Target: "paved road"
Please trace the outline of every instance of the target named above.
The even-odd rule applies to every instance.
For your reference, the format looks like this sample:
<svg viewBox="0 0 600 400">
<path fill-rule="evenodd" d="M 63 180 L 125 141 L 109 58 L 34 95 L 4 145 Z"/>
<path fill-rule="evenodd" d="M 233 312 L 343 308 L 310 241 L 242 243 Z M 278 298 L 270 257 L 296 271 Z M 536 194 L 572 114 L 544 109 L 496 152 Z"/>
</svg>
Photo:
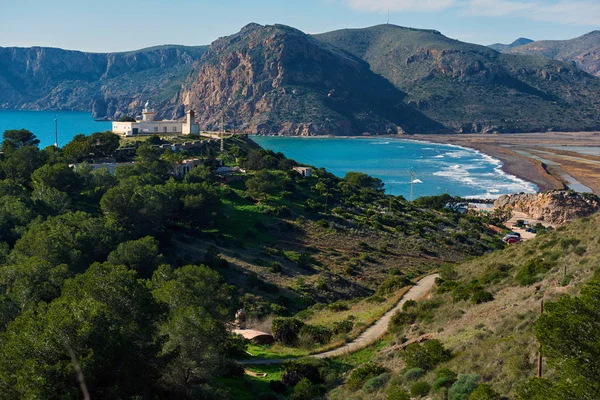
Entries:
<svg viewBox="0 0 600 400">
<path fill-rule="evenodd" d="M 377 321 L 351 342 L 330 351 L 311 355 L 310 357 L 319 358 L 329 358 L 341 356 L 345 354 L 352 353 L 372 344 L 384 336 L 387 331 L 390 319 L 397 311 L 402 309 L 403 304 L 408 300 L 418 300 L 430 291 L 435 283 L 435 279 L 440 275 L 433 274 L 425 277 L 412 287 L 401 299 L 394 308 L 390 310 Z M 278 364 L 290 359 L 251 359 L 249 360 L 240 360 L 239 362 L 245 365 L 272 364 Z"/>
</svg>

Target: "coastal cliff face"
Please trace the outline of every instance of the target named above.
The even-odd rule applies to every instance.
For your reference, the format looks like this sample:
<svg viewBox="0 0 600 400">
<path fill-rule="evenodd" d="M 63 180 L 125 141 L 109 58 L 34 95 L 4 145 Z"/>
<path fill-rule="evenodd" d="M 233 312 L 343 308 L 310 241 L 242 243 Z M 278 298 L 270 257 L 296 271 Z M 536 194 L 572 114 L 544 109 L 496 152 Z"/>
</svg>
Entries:
<svg viewBox="0 0 600 400">
<path fill-rule="evenodd" d="M 577 193 L 570 191 L 551 191 L 535 194 L 524 194 L 504 195 L 498 198 L 494 206 L 499 209 L 504 209 L 511 208 L 516 211 L 520 211 L 525 213 L 535 219 L 545 221 L 553 225 L 561 225 L 579 218 L 586 217 L 600 211 L 600 198 L 594 195 Z"/>
<path fill-rule="evenodd" d="M 146 100 L 150 100 L 158 106 L 165 104 L 175 96 L 189 73 L 194 63 L 205 51 L 206 47 L 160 46 L 158 47 L 123 53 L 100 54 L 41 47 L 23 48 L 0 48 L 0 108 L 9 109 L 92 111 L 94 117 L 101 118 L 116 119 L 125 114 L 134 115 L 140 112 Z"/>
<path fill-rule="evenodd" d="M 281 25 L 267 26 L 252 24 L 242 29 L 238 34 L 219 39 L 196 64 L 191 79 L 173 105 L 182 104 L 196 112 L 198 122 L 205 129 L 218 129 L 223 118 L 228 128 L 255 134 L 307 135 L 359 135 L 366 132 L 374 134 L 394 134 L 422 130 L 427 132 L 443 129 L 442 125 L 430 120 L 403 102 L 404 94 L 384 79 L 371 72 L 367 63 L 342 51 L 319 41 L 295 29 Z M 182 107 L 174 110 L 173 118 L 181 117 Z"/>
</svg>

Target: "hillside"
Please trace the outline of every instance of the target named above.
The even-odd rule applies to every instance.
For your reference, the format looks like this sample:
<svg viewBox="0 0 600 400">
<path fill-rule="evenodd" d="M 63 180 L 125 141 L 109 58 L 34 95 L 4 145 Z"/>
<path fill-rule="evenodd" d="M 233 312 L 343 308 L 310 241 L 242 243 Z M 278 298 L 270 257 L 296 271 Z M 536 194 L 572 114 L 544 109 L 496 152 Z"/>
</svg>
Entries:
<svg viewBox="0 0 600 400">
<path fill-rule="evenodd" d="M 216 130 L 224 117 L 230 129 L 237 128 L 250 133 L 300 135 L 358 135 L 364 132 L 383 133 L 397 133 L 421 131 L 429 132 L 442 130 L 443 126 L 427 118 L 404 103 L 405 94 L 371 71 L 364 61 L 319 41 L 293 28 L 281 25 L 267 26 L 252 24 L 242 29 L 239 33 L 217 40 L 196 65 L 186 88 L 174 102 L 173 107 L 182 104 L 195 110 L 201 126 Z"/>
<path fill-rule="evenodd" d="M 600 81 L 569 64 L 540 57 L 501 54 L 487 47 L 465 43 L 445 37 L 436 31 L 412 29 L 389 25 L 382 25 L 363 29 L 349 29 L 316 35 L 317 39 L 342 49 L 368 62 L 372 71 L 384 77 L 407 95 L 404 101 L 428 117 L 440 123 L 455 132 L 518 132 L 555 130 L 568 131 L 597 129 L 600 125 L 599 98 Z"/>
<path fill-rule="evenodd" d="M 225 140 L 225 152 L 220 153 L 218 140 L 205 140 L 197 146 L 177 153 L 158 146 L 169 142 L 157 136 L 126 143 L 127 150 L 119 149 L 121 139 L 110 131 L 78 136 L 61 148 L 50 146 L 40 151 L 36 137 L 27 130 L 5 131 L 0 154 L 0 386 L 0 398 L 80 399 L 83 378 L 93 399 L 122 399 L 141 397 L 152 399 L 237 399 L 236 386 L 253 386 L 236 362 L 249 345 L 227 332 L 236 310 L 243 308 L 251 322 L 266 325 L 312 307 L 342 311 L 360 303 L 367 309 L 335 333 L 316 324 L 314 330 L 331 333 L 318 339 L 325 346 L 360 331 L 363 325 L 395 304 L 403 289 L 413 280 L 447 262 L 454 263 L 504 246 L 488 225 L 491 220 L 462 215 L 442 209 L 449 197 L 421 198 L 412 203 L 385 194 L 380 180 L 358 173 L 350 173 L 342 179 L 320 168 L 306 178 L 291 169 L 298 164 L 280 154 L 263 150 L 244 135 Z M 94 170 L 86 163 L 99 157 L 126 161 L 111 174 L 106 168 Z M 182 160 L 194 158 L 200 164 L 183 176 L 175 173 Z M 244 169 L 224 176 L 216 168 L 222 163 L 233 168 L 237 164 Z M 300 351 L 309 351 L 317 344 L 307 340 Z M 74 376 L 76 365 L 82 374 Z"/>
<path fill-rule="evenodd" d="M 175 96 L 189 73 L 193 64 L 206 50 L 206 46 L 192 47 L 168 45 L 128 52 L 101 54 L 40 47 L 24 48 L 0 48 L 0 108 L 8 109 L 59 110 L 69 110 L 92 111 L 94 117 L 101 118 L 117 119 L 124 114 L 138 115 L 147 99 L 157 105 L 163 104 Z"/>
<path fill-rule="evenodd" d="M 562 61 L 570 62 L 585 71 L 593 75 L 600 76 L 600 31 L 596 30 L 579 37 L 568 40 L 555 40 L 537 41 L 508 49 L 498 50 L 518 54 L 541 56 Z"/>
<path fill-rule="evenodd" d="M 496 43 L 491 45 L 486 46 L 498 51 L 501 52 L 506 52 L 512 48 L 534 42 L 533 40 L 526 38 L 520 38 L 516 40 L 509 44 Z"/>
<path fill-rule="evenodd" d="M 564 295 L 579 296 L 584 287 L 588 296 L 598 284 L 586 285 L 591 279 L 599 279 L 600 246 L 597 239 L 600 232 L 600 215 L 575 221 L 552 233 L 540 235 L 535 239 L 476 259 L 456 266 L 443 268 L 436 292 L 416 305 L 407 307 L 392 320 L 392 333 L 385 344 L 372 351 L 371 361 L 385 367 L 390 374 L 379 386 L 365 384 L 359 392 L 353 391 L 353 398 L 384 399 L 386 392 L 412 392 L 417 383 L 436 399 L 458 399 L 458 393 L 468 393 L 476 388 L 489 394 L 483 397 L 467 397 L 479 399 L 498 399 L 501 395 L 510 398 L 531 399 L 597 398 L 592 393 L 597 390 L 597 379 L 592 379 L 585 384 L 572 380 L 586 368 L 594 369 L 597 359 L 584 363 L 586 367 L 579 370 L 558 356 L 557 346 L 563 345 L 573 349 L 563 353 L 562 357 L 577 357 L 574 350 L 584 348 L 583 352 L 597 352 L 594 336 L 582 332 L 589 326 L 579 314 L 560 314 L 559 320 L 554 320 L 553 313 L 566 313 L 568 301 Z M 544 340 L 544 352 L 543 377 L 557 386 L 528 379 L 536 376 L 538 343 L 536 334 Z M 448 351 L 443 353 L 433 340 L 429 345 L 412 345 L 404 350 L 403 342 L 424 336 L 438 341 Z M 420 371 L 412 370 L 420 361 L 416 359 L 423 348 L 434 349 L 440 357 L 418 365 Z M 347 384 L 333 392 L 331 398 L 343 399 L 349 393 Z M 542 299 L 546 306 L 543 321 L 537 323 Z M 546 324 L 557 329 L 551 334 L 543 329 Z M 562 298 L 561 308 L 554 305 Z M 594 302 L 590 300 L 589 306 L 594 307 Z M 455 384 L 458 375 L 461 382 Z"/>
</svg>

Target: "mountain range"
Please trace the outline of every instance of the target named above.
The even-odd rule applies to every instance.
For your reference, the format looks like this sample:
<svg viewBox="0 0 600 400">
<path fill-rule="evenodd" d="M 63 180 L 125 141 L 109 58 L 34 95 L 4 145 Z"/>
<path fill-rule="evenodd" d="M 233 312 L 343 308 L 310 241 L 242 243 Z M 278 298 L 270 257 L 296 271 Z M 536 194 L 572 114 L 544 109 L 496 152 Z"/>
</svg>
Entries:
<svg viewBox="0 0 600 400">
<path fill-rule="evenodd" d="M 600 78 L 593 76 L 594 44 L 600 35 L 594 32 L 574 40 L 577 45 L 560 42 L 530 42 L 522 39 L 497 51 L 489 47 L 465 43 L 447 37 L 436 31 L 381 25 L 363 29 L 348 29 L 316 35 L 309 35 L 288 26 L 250 24 L 236 34 L 218 39 L 210 47 L 163 46 L 125 53 L 99 54 L 43 48 L 0 48 L 0 108 L 91 110 L 96 118 L 110 118 L 138 114 L 146 100 L 152 100 L 161 117 L 181 118 L 186 108 L 193 108 L 203 129 L 215 129 L 224 121 L 229 128 L 251 133 L 299 135 L 345 135 L 405 133 L 566 131 L 600 129 Z"/>
<path fill-rule="evenodd" d="M 495 45 L 489 46 L 499 51 L 516 54 L 533 55 L 546 57 L 562 61 L 572 62 L 576 66 L 589 73 L 600 77 L 600 30 L 596 30 L 579 37 L 568 40 L 548 40 L 523 43 L 514 46 L 510 44 L 507 48 L 498 47 Z"/>
</svg>

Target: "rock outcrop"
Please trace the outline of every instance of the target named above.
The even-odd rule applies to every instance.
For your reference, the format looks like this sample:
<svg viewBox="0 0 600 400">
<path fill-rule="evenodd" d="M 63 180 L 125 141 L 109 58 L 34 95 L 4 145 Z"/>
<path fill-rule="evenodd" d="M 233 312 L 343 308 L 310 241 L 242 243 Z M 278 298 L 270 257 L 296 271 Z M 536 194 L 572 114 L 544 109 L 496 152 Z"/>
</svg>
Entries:
<svg viewBox="0 0 600 400">
<path fill-rule="evenodd" d="M 592 194 L 578 193 L 571 191 L 549 191 L 536 194 L 517 194 L 500 196 L 495 203 L 495 207 L 499 209 L 506 209 L 510 208 L 516 211 L 520 211 L 528 215 L 534 219 L 541 220 L 553 225 L 561 225 L 567 222 L 580 218 L 589 216 L 600 211 L 600 198 Z"/>
</svg>

